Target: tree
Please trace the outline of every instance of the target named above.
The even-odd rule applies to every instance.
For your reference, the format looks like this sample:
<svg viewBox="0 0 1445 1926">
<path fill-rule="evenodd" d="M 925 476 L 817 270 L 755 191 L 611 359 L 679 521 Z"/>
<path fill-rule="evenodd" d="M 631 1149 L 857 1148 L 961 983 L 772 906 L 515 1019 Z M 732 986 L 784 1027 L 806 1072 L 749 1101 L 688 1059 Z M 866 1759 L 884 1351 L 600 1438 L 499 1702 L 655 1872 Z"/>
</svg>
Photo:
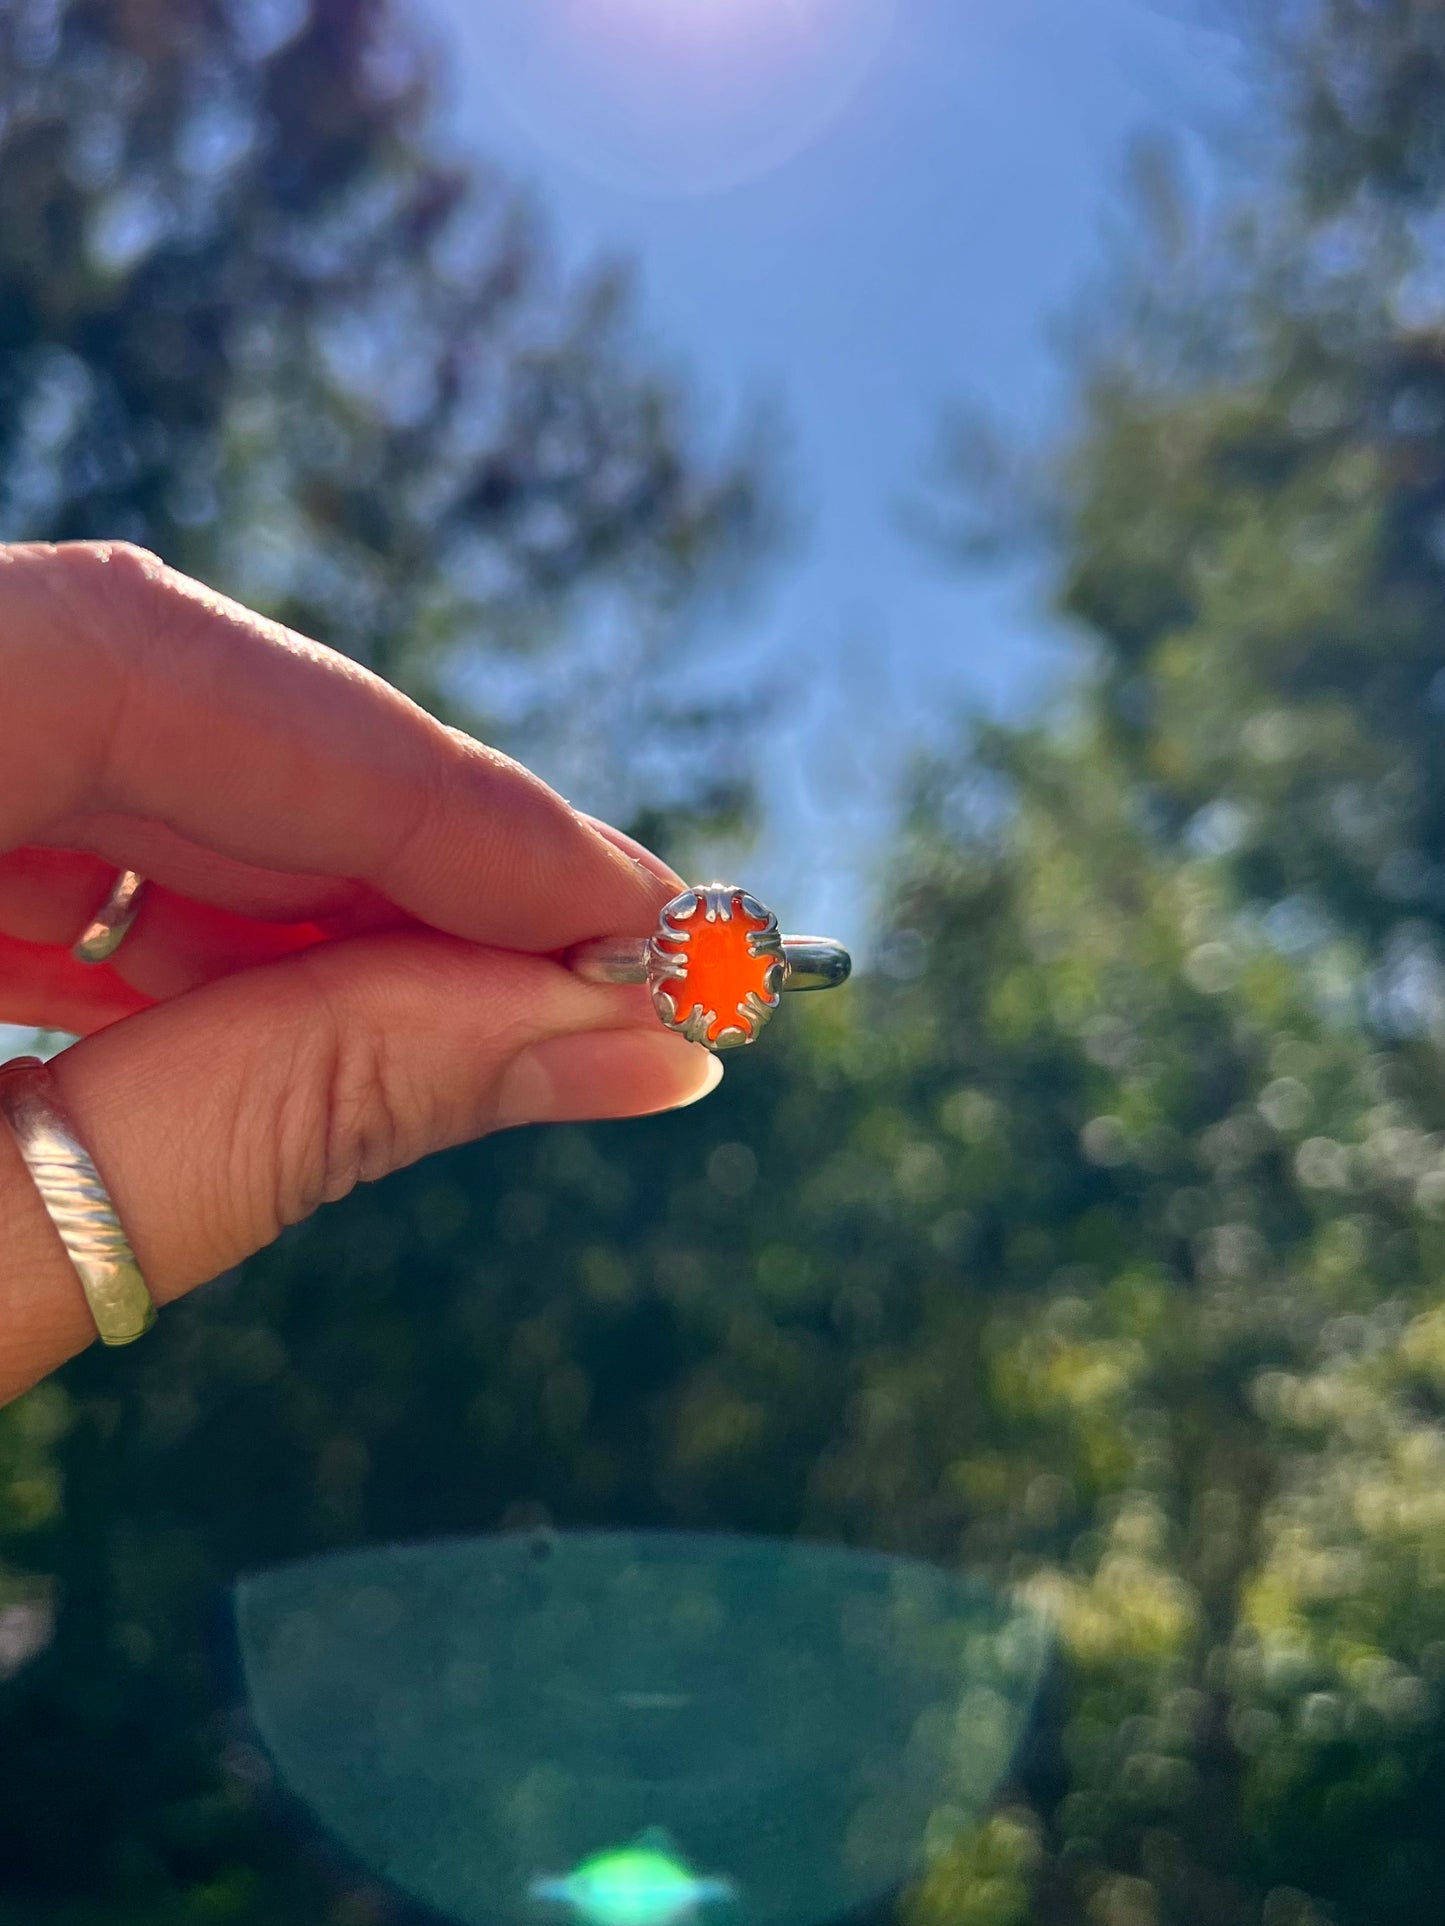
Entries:
<svg viewBox="0 0 1445 1926">
<path fill-rule="evenodd" d="M 1439 1411 L 1440 975 L 1441 390 L 1428 106 L 1434 7 L 1320 5 L 1287 9 L 1267 23 L 1282 172 L 1220 218 L 1191 220 L 1177 201 L 1145 235 L 1089 352 L 1076 430 L 1048 473 L 1057 600 L 1090 645 L 1068 715 L 1047 730 L 988 738 L 924 792 L 917 850 L 892 912 L 925 964 L 912 996 L 933 1037 L 926 1077 L 965 1074 L 923 1143 L 947 1160 L 952 1116 L 998 1152 L 967 1274 L 940 1282 L 883 1381 L 888 1407 L 909 1414 L 908 1489 L 921 1507 L 948 1464 L 966 1546 L 1055 1612 L 1068 1662 L 1053 1771 L 1034 1778 L 1035 1819 L 1014 1829 L 1038 1876 L 1009 1917 L 1143 1921 L 1412 1921 L 1439 1913 L 1445 1876 L 1433 1828 L 1443 1765 L 1433 1468 L 1445 1446 Z M 942 1918 L 973 1904 L 968 1855 L 934 1892 Z M 980 762 L 1004 784 L 1005 806 L 973 807 Z M 967 1170 L 938 1183 L 939 1201 L 967 1200 Z M 940 1374 L 931 1361 L 962 1353 L 985 1367 Z M 922 1128 L 930 1098 L 893 1099 Z"/>
<path fill-rule="evenodd" d="M 59 6 L 14 0 L 0 8 L 0 536 L 126 536 L 307 632 L 319 633 L 461 719 L 476 721 L 475 644 L 522 650 L 560 642 L 606 625 L 674 644 L 681 612 L 763 533 L 759 470 L 749 455 L 705 455 L 682 394 L 632 353 L 624 283 L 607 271 L 569 290 L 546 261 L 535 220 L 504 182 L 443 150 L 433 129 L 430 64 L 382 0 L 189 0 L 161 9 L 85 0 Z M 715 804 L 734 806 L 741 772 L 721 755 L 719 718 L 674 696 L 654 677 L 653 727 L 711 748 Z"/>
<path fill-rule="evenodd" d="M 1419 212 L 1437 202 L 1445 182 L 1445 152 L 1440 133 L 1445 102 L 1445 21 L 1435 0 L 1332 0 L 1324 7 L 1307 0 L 1268 10 L 1253 21 L 1273 38 L 1286 124 L 1294 136 L 1298 180 L 1312 208 L 1336 211 L 1361 194 L 1402 211 Z"/>
</svg>

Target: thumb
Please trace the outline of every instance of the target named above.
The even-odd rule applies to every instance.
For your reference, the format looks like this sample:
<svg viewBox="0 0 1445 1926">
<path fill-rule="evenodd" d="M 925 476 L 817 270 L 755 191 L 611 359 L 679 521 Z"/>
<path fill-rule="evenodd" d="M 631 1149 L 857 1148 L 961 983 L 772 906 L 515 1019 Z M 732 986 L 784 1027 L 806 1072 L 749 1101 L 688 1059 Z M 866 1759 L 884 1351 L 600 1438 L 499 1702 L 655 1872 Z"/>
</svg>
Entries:
<svg viewBox="0 0 1445 1926">
<path fill-rule="evenodd" d="M 714 1088 L 722 1069 L 715 1057 L 659 1028 L 644 993 L 586 984 L 550 959 L 484 948 L 430 932 L 406 932 L 322 945 L 219 981 L 126 1019 L 72 1046 L 51 1063 L 59 1094 L 100 1170 L 157 1303 L 164 1303 L 248 1256 L 316 1207 L 431 1152 L 502 1127 L 532 1122 L 638 1115 L 688 1104 Z M 81 1289 L 6 1128 L 0 1125 L 0 1326 L 6 1333 L 0 1400 L 16 1394 L 94 1338 Z"/>
</svg>

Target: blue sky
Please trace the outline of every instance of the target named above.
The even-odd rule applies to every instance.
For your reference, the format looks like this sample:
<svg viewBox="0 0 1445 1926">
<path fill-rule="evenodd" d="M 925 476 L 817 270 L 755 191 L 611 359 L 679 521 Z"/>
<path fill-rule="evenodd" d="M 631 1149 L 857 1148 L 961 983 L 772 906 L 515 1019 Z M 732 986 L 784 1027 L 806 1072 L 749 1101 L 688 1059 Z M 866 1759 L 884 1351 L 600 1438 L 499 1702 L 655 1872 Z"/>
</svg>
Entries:
<svg viewBox="0 0 1445 1926">
<path fill-rule="evenodd" d="M 1014 712 L 1040 699 L 1065 660 L 1031 591 L 946 570 L 901 527 L 900 504 L 925 475 L 942 407 L 953 397 L 982 401 L 1023 428 L 1047 428 L 1068 398 L 1050 330 L 1100 265 L 1102 222 L 1120 209 L 1121 163 L 1130 135 L 1155 127 L 1194 128 L 1229 99 L 1229 42 L 1142 0 L 418 0 L 454 51 L 451 75 L 457 131 L 537 193 L 565 261 L 619 253 L 638 264 L 644 324 L 667 359 L 687 369 L 713 420 L 726 421 L 760 394 L 779 400 L 792 429 L 788 476 L 802 534 L 746 617 L 741 646 L 786 660 L 801 691 L 762 739 L 773 828 L 743 878 L 795 926 L 806 923 L 861 940 L 868 883 L 886 863 L 888 806 L 912 746 L 937 734 L 962 706 Z"/>
</svg>

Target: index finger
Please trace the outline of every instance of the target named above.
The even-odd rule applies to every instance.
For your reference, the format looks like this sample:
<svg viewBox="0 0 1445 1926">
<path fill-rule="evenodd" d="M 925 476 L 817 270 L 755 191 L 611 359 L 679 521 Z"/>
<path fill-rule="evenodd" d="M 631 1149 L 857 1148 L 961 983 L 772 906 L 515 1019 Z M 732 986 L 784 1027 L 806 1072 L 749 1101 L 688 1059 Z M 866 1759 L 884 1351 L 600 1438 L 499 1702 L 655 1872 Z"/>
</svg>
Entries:
<svg viewBox="0 0 1445 1926">
<path fill-rule="evenodd" d="M 514 761 L 441 725 L 393 687 L 349 659 L 215 593 L 127 544 L 0 546 L 0 848 L 43 840 L 46 826 L 88 812 L 119 812 L 149 818 L 232 859 L 289 874 L 318 874 L 362 882 L 435 928 L 475 941 L 533 951 L 557 950 L 588 935 L 642 932 L 669 891 L 659 877 L 584 821 L 550 788 Z"/>
</svg>

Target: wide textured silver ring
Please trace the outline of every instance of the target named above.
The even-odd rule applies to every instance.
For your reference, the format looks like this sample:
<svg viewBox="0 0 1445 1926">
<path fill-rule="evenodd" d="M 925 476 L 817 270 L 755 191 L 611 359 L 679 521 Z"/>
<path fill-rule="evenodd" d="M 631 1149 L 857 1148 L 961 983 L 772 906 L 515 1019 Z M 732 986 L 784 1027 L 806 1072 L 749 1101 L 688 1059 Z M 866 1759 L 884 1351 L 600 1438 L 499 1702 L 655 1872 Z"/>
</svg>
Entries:
<svg viewBox="0 0 1445 1926">
<path fill-rule="evenodd" d="M 115 954 L 136 920 L 147 881 L 135 871 L 122 870 L 106 899 L 72 948 L 72 954 L 79 961 L 93 964 L 106 962 Z"/>
<path fill-rule="evenodd" d="M 156 1318 L 155 1306 L 109 1193 L 58 1094 L 52 1073 L 44 1062 L 31 1056 L 0 1065 L 0 1113 L 8 1123 L 46 1210 L 75 1269 L 102 1343 L 113 1346 L 128 1344 L 146 1333 Z"/>
<path fill-rule="evenodd" d="M 683 891 L 663 908 L 656 930 L 648 938 L 599 938 L 576 946 L 563 957 L 567 965 L 588 981 L 611 984 L 647 984 L 661 1022 L 693 1041 L 718 1051 L 753 1043 L 778 1006 L 783 993 L 834 988 L 847 981 L 852 969 L 848 951 L 833 939 L 781 934 L 776 916 L 749 893 L 734 885 L 716 883 Z"/>
</svg>

